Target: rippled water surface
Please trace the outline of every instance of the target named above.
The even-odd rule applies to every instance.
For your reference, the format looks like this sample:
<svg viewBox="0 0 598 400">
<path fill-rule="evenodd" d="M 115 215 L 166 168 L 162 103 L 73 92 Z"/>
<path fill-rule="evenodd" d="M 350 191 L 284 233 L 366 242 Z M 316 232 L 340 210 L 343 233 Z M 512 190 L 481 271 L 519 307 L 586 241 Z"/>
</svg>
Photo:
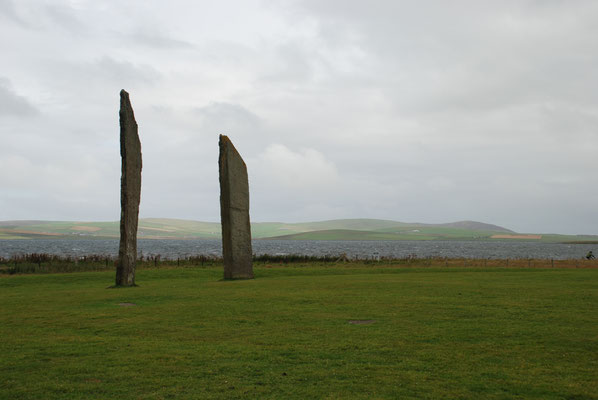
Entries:
<svg viewBox="0 0 598 400">
<path fill-rule="evenodd" d="M 295 241 L 273 240 L 254 240 L 253 251 L 257 254 L 346 255 L 350 257 L 388 257 L 401 258 L 413 255 L 418 257 L 481 258 L 524 258 L 569 259 L 580 258 L 586 255 L 590 249 L 597 253 L 598 245 L 590 245 L 531 242 L 490 241 Z M 0 240 L 0 257 L 9 257 L 16 254 L 33 253 L 43 253 L 77 256 L 91 254 L 118 255 L 118 239 L 93 240 L 37 239 L 35 240 Z M 139 253 L 145 255 L 159 254 L 163 257 L 174 258 L 192 255 L 221 255 L 221 242 L 217 240 L 155 240 L 139 239 L 138 244 Z"/>
</svg>

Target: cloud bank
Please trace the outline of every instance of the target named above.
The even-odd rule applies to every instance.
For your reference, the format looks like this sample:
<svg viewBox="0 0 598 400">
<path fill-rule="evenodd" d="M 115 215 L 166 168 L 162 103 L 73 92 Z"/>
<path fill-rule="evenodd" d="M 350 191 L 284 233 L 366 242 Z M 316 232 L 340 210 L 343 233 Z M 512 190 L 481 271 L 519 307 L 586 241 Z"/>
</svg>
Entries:
<svg viewBox="0 0 598 400">
<path fill-rule="evenodd" d="M 141 215 L 215 221 L 219 219 L 217 156 L 218 134 L 227 134 L 248 163 L 253 221 L 304 221 L 320 219 L 369 217 L 422 222 L 447 222 L 472 218 L 524 232 L 598 233 L 595 201 L 598 196 L 597 166 L 598 142 L 598 25 L 598 3 L 590 1 L 548 2 L 531 1 L 480 2 L 326 1 L 170 1 L 58 1 L 54 2 L 1 0 L 0 27 L 3 66 L 0 89 L 0 219 L 117 220 L 119 216 L 118 92 L 123 88 L 129 91 L 139 125 L 144 161 Z"/>
</svg>

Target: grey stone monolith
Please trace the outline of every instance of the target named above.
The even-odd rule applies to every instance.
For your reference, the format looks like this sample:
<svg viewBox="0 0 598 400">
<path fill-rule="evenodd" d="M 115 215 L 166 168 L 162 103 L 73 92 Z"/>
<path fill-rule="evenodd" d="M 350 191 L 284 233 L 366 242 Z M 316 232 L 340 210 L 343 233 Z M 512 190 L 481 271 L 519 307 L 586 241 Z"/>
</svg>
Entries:
<svg viewBox="0 0 598 400">
<path fill-rule="evenodd" d="M 221 214 L 224 272 L 224 279 L 253 279 L 251 233 L 249 213 L 249 189 L 246 165 L 228 137 L 220 134 L 219 143 L 219 169 Z"/>
<path fill-rule="evenodd" d="M 138 126 L 135 120 L 134 113 L 129 98 L 129 94 L 124 90 L 120 91 L 120 109 L 119 113 L 120 123 L 120 139 L 122 164 L 121 187 L 121 209 L 119 254 L 116 266 L 116 286 L 135 286 L 135 270 L 137 254 L 137 239 L 138 219 L 141 189 L 141 178 L 142 160 L 140 140 L 138 134 Z"/>
</svg>

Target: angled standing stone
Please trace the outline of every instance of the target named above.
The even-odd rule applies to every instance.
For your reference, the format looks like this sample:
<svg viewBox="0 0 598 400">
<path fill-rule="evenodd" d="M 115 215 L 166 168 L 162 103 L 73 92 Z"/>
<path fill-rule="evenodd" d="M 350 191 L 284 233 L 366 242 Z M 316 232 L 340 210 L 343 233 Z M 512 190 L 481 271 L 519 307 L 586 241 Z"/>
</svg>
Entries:
<svg viewBox="0 0 598 400">
<path fill-rule="evenodd" d="M 247 169 L 243 160 L 227 136 L 220 135 L 219 142 L 219 170 L 221 215 L 223 250 L 224 268 L 224 279 L 253 279 L 251 233 L 249 213 L 249 191 Z"/>
<path fill-rule="evenodd" d="M 135 271 L 137 252 L 137 239 L 138 219 L 141 188 L 141 175 L 142 163 L 141 146 L 138 134 L 138 128 L 130 102 L 129 95 L 124 89 L 120 91 L 120 139 L 122 164 L 121 187 L 121 209 L 119 254 L 116 267 L 116 286 L 135 286 Z"/>
</svg>

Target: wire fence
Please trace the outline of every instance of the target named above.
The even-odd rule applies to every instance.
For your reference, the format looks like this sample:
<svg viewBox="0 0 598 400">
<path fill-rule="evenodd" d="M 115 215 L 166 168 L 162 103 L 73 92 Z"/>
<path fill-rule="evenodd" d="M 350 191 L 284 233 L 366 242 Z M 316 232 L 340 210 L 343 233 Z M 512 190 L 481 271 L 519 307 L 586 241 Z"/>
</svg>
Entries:
<svg viewBox="0 0 598 400">
<path fill-rule="evenodd" d="M 252 256 L 255 266 L 273 267 L 289 265 L 326 265 L 330 266 L 369 265 L 392 267 L 451 268 L 598 268 L 598 259 L 576 259 L 560 260 L 552 259 L 510 258 L 503 259 L 427 257 L 423 258 L 412 255 L 401 258 L 382 257 L 375 254 L 367 257 L 349 257 L 345 254 L 316 256 L 295 254 L 279 255 L 262 254 Z M 0 257 L 0 274 L 24 274 L 57 273 L 110 270 L 115 269 L 116 257 L 111 256 L 92 254 L 83 256 L 65 256 L 43 253 L 12 255 L 9 259 Z M 136 268 L 140 269 L 155 268 L 178 267 L 204 268 L 222 266 L 222 257 L 207 255 L 186 255 L 175 258 L 163 257 L 159 254 L 151 254 L 146 256 L 142 255 L 137 260 Z"/>
</svg>

